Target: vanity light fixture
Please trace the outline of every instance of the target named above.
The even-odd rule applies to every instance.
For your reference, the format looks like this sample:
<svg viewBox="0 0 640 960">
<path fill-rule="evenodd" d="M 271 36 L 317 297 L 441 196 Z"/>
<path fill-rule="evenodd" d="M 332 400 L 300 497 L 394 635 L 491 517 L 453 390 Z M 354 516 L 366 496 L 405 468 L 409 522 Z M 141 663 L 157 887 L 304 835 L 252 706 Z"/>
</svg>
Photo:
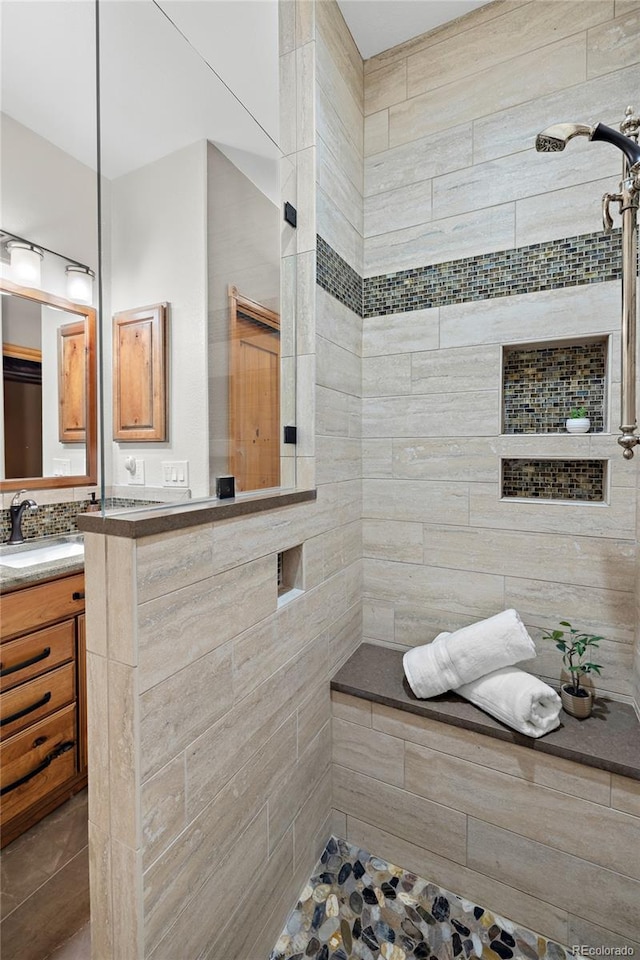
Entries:
<svg viewBox="0 0 640 960">
<path fill-rule="evenodd" d="M 6 245 L 10 255 L 10 265 L 12 278 L 16 283 L 23 284 L 29 287 L 41 287 L 41 264 L 44 254 L 42 249 L 28 242 L 19 240 L 10 240 Z"/>
<path fill-rule="evenodd" d="M 78 264 L 69 264 L 66 268 L 66 274 L 67 296 L 70 300 L 86 304 L 92 304 L 93 300 L 93 283 L 95 276 L 94 272 L 88 267 Z"/>
</svg>

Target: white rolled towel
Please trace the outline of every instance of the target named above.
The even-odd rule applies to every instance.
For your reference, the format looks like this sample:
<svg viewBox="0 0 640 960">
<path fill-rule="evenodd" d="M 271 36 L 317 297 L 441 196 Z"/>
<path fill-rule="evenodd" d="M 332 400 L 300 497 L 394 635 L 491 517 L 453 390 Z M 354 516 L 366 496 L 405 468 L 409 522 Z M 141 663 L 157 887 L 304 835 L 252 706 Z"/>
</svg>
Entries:
<svg viewBox="0 0 640 960">
<path fill-rule="evenodd" d="M 418 698 L 428 698 L 459 687 L 495 670 L 534 658 L 536 654 L 535 646 L 517 612 L 513 609 L 508 609 L 496 615 L 450 633 L 440 634 L 432 643 L 413 648 L 405 653 L 403 659 L 404 671 L 412 691 Z"/>
<path fill-rule="evenodd" d="M 561 707 L 561 699 L 555 691 L 540 679 L 513 666 L 509 666 L 495 671 L 457 688 L 455 692 L 506 725 L 530 737 L 539 738 L 560 725 L 559 715 Z"/>
</svg>

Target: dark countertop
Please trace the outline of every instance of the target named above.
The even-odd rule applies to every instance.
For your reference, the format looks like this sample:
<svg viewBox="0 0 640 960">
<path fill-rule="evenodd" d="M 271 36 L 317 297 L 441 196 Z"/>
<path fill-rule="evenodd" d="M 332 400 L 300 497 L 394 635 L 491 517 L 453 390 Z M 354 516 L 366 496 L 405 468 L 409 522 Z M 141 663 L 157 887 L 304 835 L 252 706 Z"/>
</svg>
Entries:
<svg viewBox="0 0 640 960">
<path fill-rule="evenodd" d="M 96 512 L 80 514 L 77 521 L 79 529 L 86 532 L 136 539 L 236 517 L 249 515 L 316 499 L 316 490 L 281 490 L 264 493 L 252 492 L 224 500 L 205 499 L 176 504 L 164 504 L 160 507 L 132 510 L 104 515 Z"/>
<path fill-rule="evenodd" d="M 28 586 L 76 573 L 81 573 L 84 569 L 84 556 L 77 556 L 53 560 L 20 568 L 11 567 L 2 563 L 2 554 L 9 548 L 5 545 L 0 545 L 0 592 L 4 594 Z M 17 548 L 11 548 L 12 552 L 18 550 L 30 550 L 62 541 L 77 541 L 82 542 L 83 538 L 81 534 L 57 535 L 27 540 Z"/>
<path fill-rule="evenodd" d="M 640 780 L 640 723 L 632 706 L 601 697 L 597 698 L 592 716 L 585 720 L 578 720 L 561 711 L 561 726 L 539 739 L 530 738 L 507 727 L 452 692 L 425 700 L 416 699 L 405 678 L 402 663 L 403 651 L 364 642 L 331 680 L 331 689 L 421 716 L 478 732 L 494 738 Z"/>
</svg>

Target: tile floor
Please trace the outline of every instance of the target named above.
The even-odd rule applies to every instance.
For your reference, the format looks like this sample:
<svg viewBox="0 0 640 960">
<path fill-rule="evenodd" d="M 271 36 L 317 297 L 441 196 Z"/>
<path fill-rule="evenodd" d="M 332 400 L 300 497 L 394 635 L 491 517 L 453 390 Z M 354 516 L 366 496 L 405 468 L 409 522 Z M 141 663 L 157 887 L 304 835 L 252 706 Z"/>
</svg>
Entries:
<svg viewBox="0 0 640 960">
<path fill-rule="evenodd" d="M 568 960 L 572 955 L 563 947 L 459 897 L 430 882 L 351 845 L 344 840 L 331 837 L 316 870 L 306 886 L 296 907 L 290 915 L 269 960 L 448 960 L 474 960 Z"/>
<path fill-rule="evenodd" d="M 90 954 L 87 790 L 83 790 L 2 850 L 0 854 L 0 943 L 2 960 L 89 960 Z"/>
</svg>

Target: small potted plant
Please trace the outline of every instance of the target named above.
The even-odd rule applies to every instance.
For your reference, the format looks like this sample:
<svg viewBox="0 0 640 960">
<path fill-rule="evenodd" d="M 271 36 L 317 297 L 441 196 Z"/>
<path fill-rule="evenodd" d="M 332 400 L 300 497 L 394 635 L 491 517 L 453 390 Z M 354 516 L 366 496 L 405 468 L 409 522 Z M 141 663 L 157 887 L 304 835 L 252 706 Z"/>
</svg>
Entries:
<svg viewBox="0 0 640 960">
<path fill-rule="evenodd" d="M 569 433 L 587 433 L 590 428 L 590 420 L 587 414 L 587 409 L 584 405 L 572 409 L 569 417 L 566 421 L 566 428 Z"/>
<path fill-rule="evenodd" d="M 592 674 L 600 675 L 601 666 L 588 659 L 592 648 L 597 648 L 603 637 L 580 632 L 567 621 L 561 621 L 559 626 L 567 629 L 554 629 L 543 634 L 543 639 L 550 639 L 563 654 L 563 663 L 568 675 L 568 680 L 562 682 L 560 691 L 563 708 L 567 713 L 579 719 L 583 719 L 590 716 L 595 698 L 592 682 L 585 684 L 585 679 Z"/>
</svg>

